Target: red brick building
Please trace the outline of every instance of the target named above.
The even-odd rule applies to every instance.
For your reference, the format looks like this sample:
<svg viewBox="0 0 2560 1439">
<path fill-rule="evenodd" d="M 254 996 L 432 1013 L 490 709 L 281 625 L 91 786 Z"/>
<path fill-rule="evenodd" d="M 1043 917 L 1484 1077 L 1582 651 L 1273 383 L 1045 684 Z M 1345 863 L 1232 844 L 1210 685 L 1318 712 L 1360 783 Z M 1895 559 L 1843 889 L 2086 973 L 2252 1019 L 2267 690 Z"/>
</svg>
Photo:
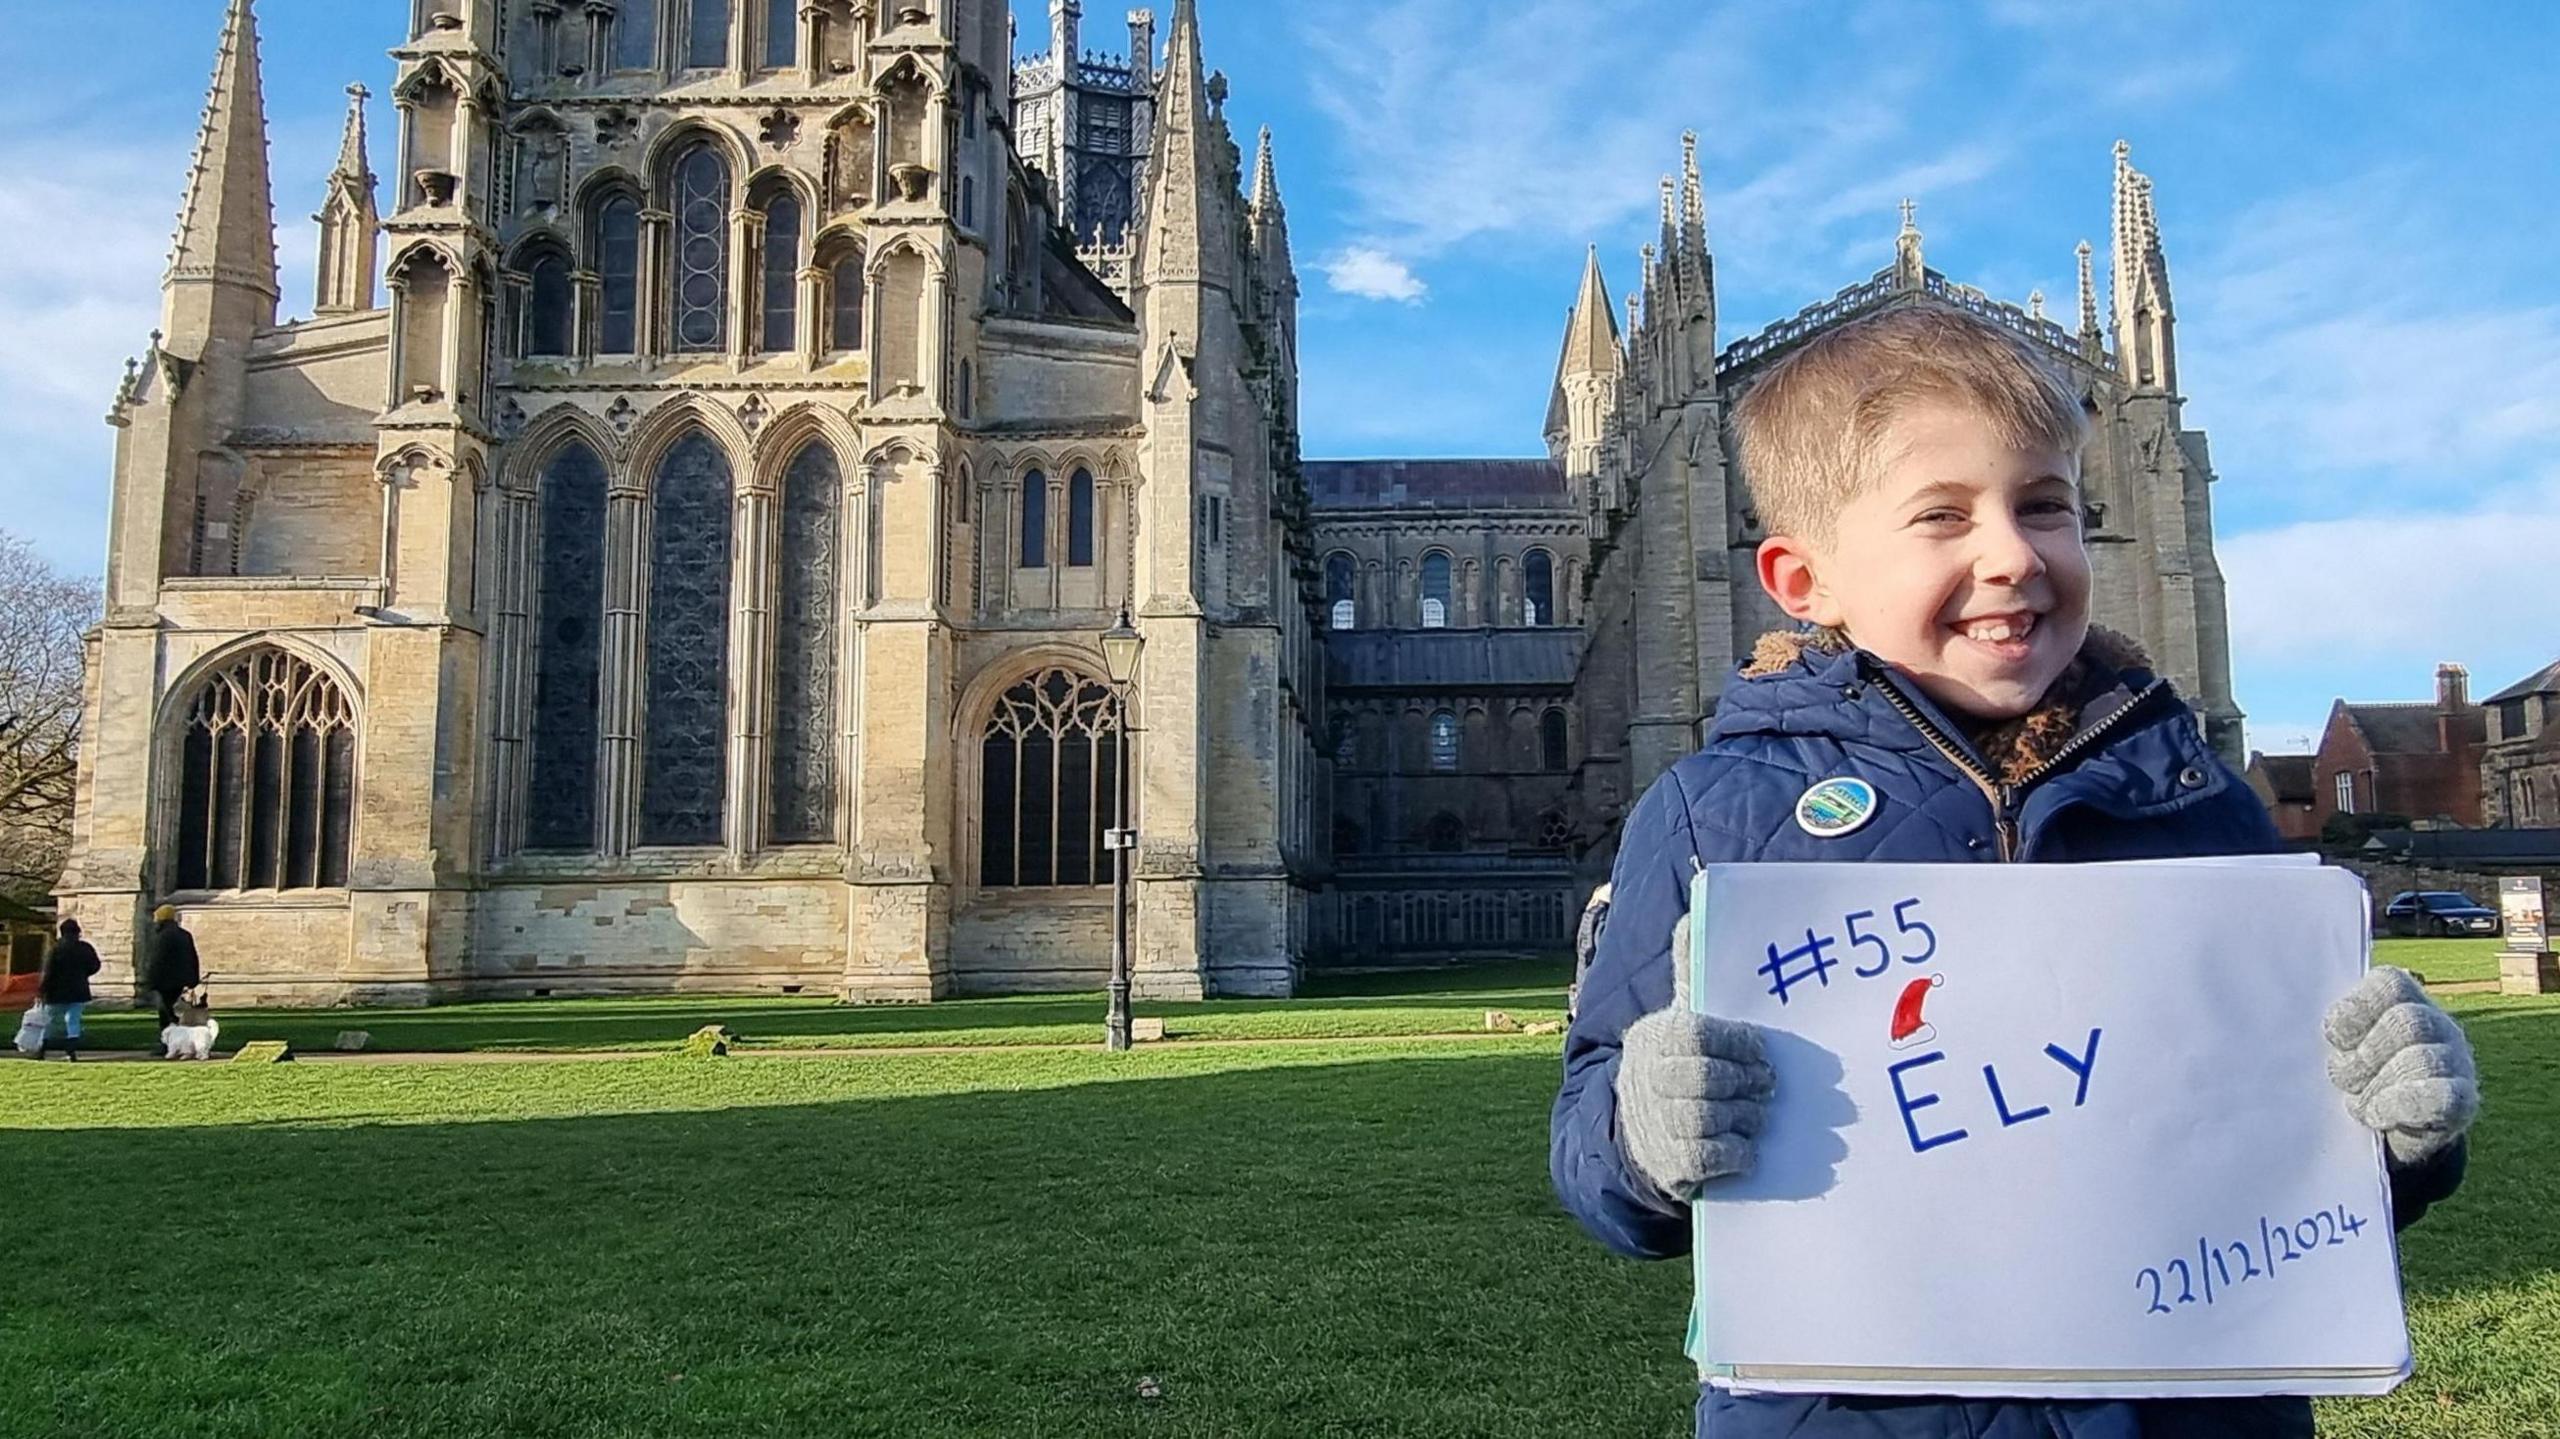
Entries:
<svg viewBox="0 0 2560 1439">
<path fill-rule="evenodd" d="M 2315 754 L 2268 754 L 2253 751 L 2244 778 L 2268 809 L 2280 834 L 2288 841 L 2306 843 L 2317 840 L 2323 821 L 2315 784 Z"/>
<path fill-rule="evenodd" d="M 2480 757 L 2487 735 L 2485 710 L 2469 701 L 2467 672 L 2459 664 L 2438 666 L 2436 699 L 2431 702 L 2359 704 L 2335 701 L 2313 762 L 2314 803 L 2320 824 L 2339 813 L 2397 815 L 2416 823 L 2482 824 Z"/>
<path fill-rule="evenodd" d="M 2485 822 L 2506 828 L 2532 828 L 2560 824 L 2560 660 L 2483 701 L 2488 724 L 2479 773 Z"/>
</svg>

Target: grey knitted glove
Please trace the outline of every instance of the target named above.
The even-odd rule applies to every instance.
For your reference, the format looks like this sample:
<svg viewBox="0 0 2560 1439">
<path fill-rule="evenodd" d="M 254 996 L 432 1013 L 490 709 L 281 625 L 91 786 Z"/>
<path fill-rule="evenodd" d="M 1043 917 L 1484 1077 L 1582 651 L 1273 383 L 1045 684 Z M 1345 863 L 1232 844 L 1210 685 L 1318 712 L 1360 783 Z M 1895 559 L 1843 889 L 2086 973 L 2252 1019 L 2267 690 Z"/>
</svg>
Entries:
<svg viewBox="0 0 2560 1439">
<path fill-rule="evenodd" d="M 2328 1010 L 2323 1027 L 2329 1048 L 2328 1073 L 2356 1120 L 2383 1135 L 2390 1159 L 2403 1166 L 2420 1164 L 2455 1142 L 2471 1124 L 2479 1105 L 2477 1074 L 2468 1042 L 2457 1022 L 2431 999 L 2412 975 L 2401 969 L 2378 966 Z"/>
<path fill-rule="evenodd" d="M 1685 916 L 1675 926 L 1672 951 L 1676 988 L 1672 1005 L 1639 1018 L 1624 1033 L 1615 1086 L 1620 1143 L 1630 1163 L 1666 1197 L 1687 1201 L 1710 1179 L 1747 1172 L 1755 1161 L 1755 1138 L 1764 1124 L 1766 1103 L 1774 1095 L 1774 1075 L 1765 1058 L 1760 1030 L 1748 1024 L 1688 1012 L 1688 922 Z"/>
</svg>

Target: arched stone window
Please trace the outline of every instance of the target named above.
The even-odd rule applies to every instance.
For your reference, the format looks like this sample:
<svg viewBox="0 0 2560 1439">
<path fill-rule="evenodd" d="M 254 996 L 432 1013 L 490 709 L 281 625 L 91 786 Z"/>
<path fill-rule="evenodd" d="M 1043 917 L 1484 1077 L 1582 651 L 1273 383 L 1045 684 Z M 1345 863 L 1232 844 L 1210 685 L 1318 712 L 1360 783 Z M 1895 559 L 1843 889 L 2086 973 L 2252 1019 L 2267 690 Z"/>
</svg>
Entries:
<svg viewBox="0 0 2560 1439">
<path fill-rule="evenodd" d="M 569 259 L 552 250 L 535 257 L 530 267 L 524 352 L 529 356 L 552 357 L 569 355 L 573 348 L 573 294 Z"/>
<path fill-rule="evenodd" d="M 1464 823 L 1456 815 L 1444 811 L 1434 816 L 1426 825 L 1425 838 L 1426 849 L 1433 853 L 1462 853 L 1466 846 L 1466 835 Z"/>
<path fill-rule="evenodd" d="M 982 734 L 980 883 L 988 887 L 1090 886 L 1110 881 L 1110 857 L 1101 842 L 1121 799 L 1116 748 L 1117 710 L 1112 690 L 1099 681 L 1070 669 L 1052 668 L 1011 687 L 996 704 Z"/>
<path fill-rule="evenodd" d="M 812 442 L 796 457 L 786 474 L 781 502 L 780 583 L 776 621 L 770 823 L 771 838 L 775 844 L 826 843 L 834 840 L 837 789 L 836 708 L 842 472 L 832 451 L 822 442 Z"/>
<path fill-rule="evenodd" d="M 1433 714 L 1429 723 L 1430 768 L 1435 772 L 1454 773 L 1460 769 L 1460 725 L 1455 713 L 1444 710 Z"/>
<path fill-rule="evenodd" d="M 312 664 L 281 650 L 261 646 L 238 657 L 204 680 L 190 707 L 181 745 L 176 887 L 190 890 L 303 889 L 346 885 L 353 806 L 355 747 L 353 707 L 344 691 Z"/>
<path fill-rule="evenodd" d="M 974 367 L 971 360 L 964 357 L 959 364 L 955 398 L 955 410 L 958 418 L 965 421 L 974 418 Z"/>
<path fill-rule="evenodd" d="M 835 353 L 853 353 L 862 350 L 866 343 L 864 321 L 867 278 L 863 253 L 858 249 L 847 249 L 826 264 L 828 293 L 828 331 L 825 348 Z"/>
<path fill-rule="evenodd" d="M 1067 565 L 1071 567 L 1090 567 L 1094 564 L 1096 514 L 1094 478 L 1088 470 L 1078 469 L 1071 477 L 1068 493 Z"/>
<path fill-rule="evenodd" d="M 623 70 L 652 70 L 658 67 L 657 34 L 657 0 L 623 0 L 614 17 L 614 67 Z"/>
<path fill-rule="evenodd" d="M 963 175 L 961 182 L 958 224 L 963 228 L 975 230 L 976 226 L 976 177 L 972 175 Z"/>
<path fill-rule="evenodd" d="M 595 267 L 600 279 L 600 309 L 597 338 L 598 353 L 609 355 L 631 355 L 637 352 L 638 320 L 638 255 L 641 210 L 637 197 L 619 191 L 606 197 L 596 210 L 593 239 Z"/>
<path fill-rule="evenodd" d="M 728 459 L 708 436 L 697 431 L 678 441 L 661 462 L 652 487 L 651 571 L 646 621 L 646 687 L 640 841 L 644 845 L 712 845 L 723 838 L 728 743 L 727 696 L 733 478 Z"/>
<path fill-rule="evenodd" d="M 1554 589 L 1554 570 L 1552 554 L 1543 548 L 1533 548 L 1527 552 L 1524 561 L 1525 620 L 1529 626 L 1550 626 L 1557 623 Z"/>
<path fill-rule="evenodd" d="M 586 851 L 594 847 L 600 702 L 602 585 L 607 480 L 603 463 L 586 445 L 573 441 L 552 460 L 539 479 L 540 556 L 527 840 L 529 849 Z"/>
<path fill-rule="evenodd" d="M 1560 772 L 1570 767 L 1568 718 L 1563 708 L 1550 708 L 1542 715 L 1540 723 L 1540 752 L 1542 768 L 1551 772 Z"/>
<path fill-rule="evenodd" d="M 709 142 L 698 142 L 678 158 L 671 171 L 675 245 L 668 279 L 671 286 L 669 313 L 673 350 L 682 353 L 716 352 L 726 346 L 729 197 L 729 166 Z"/>
<path fill-rule="evenodd" d="M 685 64 L 690 68 L 703 69 L 725 67 L 729 62 L 729 0 L 689 0 L 689 18 Z"/>
<path fill-rule="evenodd" d="M 802 206 L 796 197 L 785 189 L 772 197 L 764 208 L 760 350 L 767 353 L 787 352 L 796 349 L 798 282 L 802 253 Z"/>
<path fill-rule="evenodd" d="M 1048 483 L 1043 472 L 1034 468 L 1025 475 L 1022 484 L 1019 567 L 1028 569 L 1045 568 L 1047 564 L 1047 525 Z"/>
<path fill-rule="evenodd" d="M 1446 552 L 1434 551 L 1424 557 L 1422 569 L 1423 580 L 1420 621 L 1423 628 L 1442 628 L 1448 626 L 1451 597 L 1451 560 Z"/>
<path fill-rule="evenodd" d="M 1331 630 L 1348 631 L 1356 628 L 1355 563 L 1350 553 L 1337 551 L 1327 556 L 1325 563 L 1325 596 L 1329 609 Z"/>
<path fill-rule="evenodd" d="M 766 0 L 765 41 L 765 66 L 772 69 L 786 69 L 797 66 L 799 53 L 798 14 L 800 0 Z"/>
</svg>

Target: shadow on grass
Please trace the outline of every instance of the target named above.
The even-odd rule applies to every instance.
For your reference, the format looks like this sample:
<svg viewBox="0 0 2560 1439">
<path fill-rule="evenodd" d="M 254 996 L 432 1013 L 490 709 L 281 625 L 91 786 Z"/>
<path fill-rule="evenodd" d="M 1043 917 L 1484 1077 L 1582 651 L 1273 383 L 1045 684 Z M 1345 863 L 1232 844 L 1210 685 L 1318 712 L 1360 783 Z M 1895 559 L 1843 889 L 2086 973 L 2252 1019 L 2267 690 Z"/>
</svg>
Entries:
<svg viewBox="0 0 2560 1439">
<path fill-rule="evenodd" d="M 352 1127 L 233 1125 L 153 1130 L 0 1131 L 11 1230 L 58 1237 L 89 1262 L 39 1264 L 0 1314 L 0 1434 L 849 1434 L 1525 1435 L 1684 1432 L 1693 1389 L 1677 1347 L 1686 1269 L 1610 1261 L 1560 1214 L 1546 1190 L 1543 1136 L 1553 1057 L 1477 1055 L 1245 1070 L 998 1093 L 784 1102 L 690 1113 Z M 482 1070 L 472 1083 L 590 1082 L 704 1086 L 711 1101 L 796 1084 L 839 1087 L 871 1066 L 647 1063 Z M 1095 1057 L 1047 1056 L 1082 1073 L 1107 1073 Z M 1142 1375 L 1162 1381 L 1160 1402 L 1133 1397 Z"/>
<path fill-rule="evenodd" d="M 521 1050 L 643 1049 L 671 1047 L 703 1024 L 723 1023 L 755 1046 L 861 1047 L 866 1044 L 930 1044 L 951 1036 L 978 1042 L 1078 1042 L 1099 1035 L 1106 1001 L 1098 993 L 956 999 L 928 1005 L 848 1006 L 824 999 L 775 996 L 694 996 L 483 1001 L 419 1009 L 218 1009 L 225 1053 L 252 1039 L 284 1039 L 303 1051 L 328 1050 L 343 1030 L 366 1030 L 372 1049 L 415 1053 Z M 1482 1008 L 1561 1013 L 1570 962 L 1514 961 L 1493 965 L 1358 976 L 1316 976 L 1299 999 L 1136 1004 L 1137 1014 L 1164 1017 L 1173 1037 L 1316 1037 L 1476 1028 Z M 91 1048 L 138 1050 L 156 1047 L 154 1016 L 147 1011 L 100 1009 L 87 1020 Z"/>
</svg>

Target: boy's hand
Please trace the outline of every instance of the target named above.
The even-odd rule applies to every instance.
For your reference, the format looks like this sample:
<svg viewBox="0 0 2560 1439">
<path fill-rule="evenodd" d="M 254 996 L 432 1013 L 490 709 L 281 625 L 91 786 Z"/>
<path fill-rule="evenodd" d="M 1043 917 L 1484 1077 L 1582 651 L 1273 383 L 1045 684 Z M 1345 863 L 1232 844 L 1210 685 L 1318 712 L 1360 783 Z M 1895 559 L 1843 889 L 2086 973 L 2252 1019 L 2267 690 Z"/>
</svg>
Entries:
<svg viewBox="0 0 2560 1439">
<path fill-rule="evenodd" d="M 1749 1171 L 1775 1081 L 1756 1026 L 1692 1013 L 1687 1003 L 1688 923 L 1685 915 L 1674 928 L 1672 951 L 1675 979 L 1673 1004 L 1634 1021 L 1625 1032 L 1615 1084 L 1620 1140 L 1628 1159 L 1655 1187 L 1674 1200 L 1689 1201 L 1708 1180 Z"/>
<path fill-rule="evenodd" d="M 2357 1121 L 2383 1134 L 2390 1160 L 2405 1167 L 2422 1163 L 2455 1142 L 2471 1124 L 2479 1104 L 2477 1074 L 2470 1048 L 2458 1023 L 2426 995 L 2421 985 L 2405 970 L 2379 966 L 2329 1009 L 2323 1026 L 2330 1051 L 2327 1070 Z"/>
</svg>

